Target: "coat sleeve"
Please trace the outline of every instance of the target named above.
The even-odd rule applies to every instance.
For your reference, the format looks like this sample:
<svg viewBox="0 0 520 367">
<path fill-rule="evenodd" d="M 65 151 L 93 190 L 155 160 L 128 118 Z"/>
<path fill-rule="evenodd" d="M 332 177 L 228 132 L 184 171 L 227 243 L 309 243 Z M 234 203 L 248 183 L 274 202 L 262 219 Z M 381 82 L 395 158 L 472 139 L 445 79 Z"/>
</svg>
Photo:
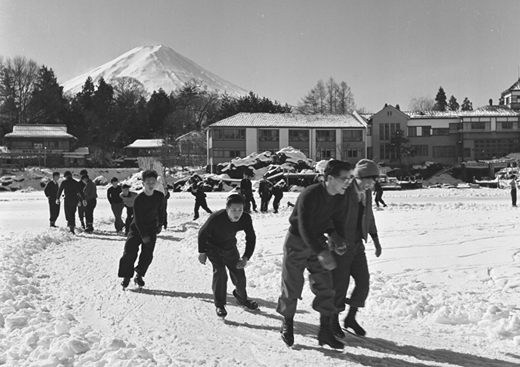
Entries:
<svg viewBox="0 0 520 367">
<path fill-rule="evenodd" d="M 245 226 L 244 231 L 246 235 L 246 242 L 245 251 L 243 257 L 248 257 L 246 258 L 250 259 L 254 252 L 256 243 L 256 236 L 253 225 L 252 220 L 250 215 L 247 215 L 245 223 Z M 242 214 L 246 216 L 247 213 Z"/>
<path fill-rule="evenodd" d="M 210 216 L 207 221 L 203 224 L 199 231 L 198 236 L 198 252 L 201 253 L 206 253 L 207 249 L 206 245 L 208 242 L 211 234 L 215 219 L 215 215 L 210 215 Z"/>
<path fill-rule="evenodd" d="M 370 193 L 370 191 L 368 191 L 366 196 L 367 198 L 367 206 L 368 226 L 368 232 L 372 238 L 372 239 L 377 238 L 378 238 L 378 234 L 372 207 L 372 199 Z"/>
<path fill-rule="evenodd" d="M 84 192 L 82 187 L 79 182 L 76 182 L 77 189 L 78 193 L 78 196 L 80 200 L 86 200 Z"/>
<path fill-rule="evenodd" d="M 62 181 L 59 187 L 58 191 L 57 196 L 56 198 L 58 199 L 60 198 L 62 194 L 64 189 L 64 185 L 66 180 Z"/>
<path fill-rule="evenodd" d="M 298 231 L 306 246 L 312 249 L 317 254 L 327 248 L 325 238 L 322 234 L 320 239 L 312 230 L 313 226 L 314 217 L 319 205 L 318 198 L 313 195 L 309 195 L 305 192 L 302 192 L 297 202 L 298 222 Z"/>
<path fill-rule="evenodd" d="M 159 227 L 162 227 L 164 223 L 166 213 L 165 212 L 165 198 L 163 194 L 161 193 L 159 201 L 158 213 L 158 217 Z M 161 192 L 159 191 L 158 191 L 159 193 Z"/>
<path fill-rule="evenodd" d="M 51 194 L 50 183 L 53 181 L 48 181 L 44 189 L 44 193 L 47 198 L 50 198 Z"/>
</svg>

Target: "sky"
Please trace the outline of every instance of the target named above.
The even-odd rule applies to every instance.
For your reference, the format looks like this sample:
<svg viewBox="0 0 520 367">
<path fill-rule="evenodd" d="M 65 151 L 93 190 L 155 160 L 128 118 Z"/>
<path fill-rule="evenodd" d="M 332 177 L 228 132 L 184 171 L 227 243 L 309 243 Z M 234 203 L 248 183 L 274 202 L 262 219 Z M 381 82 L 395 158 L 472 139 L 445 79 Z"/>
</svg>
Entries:
<svg viewBox="0 0 520 367">
<path fill-rule="evenodd" d="M 333 78 L 338 82 L 344 81 L 351 87 L 357 106 L 376 113 L 387 103 L 407 109 L 412 98 L 423 96 L 435 97 L 439 87 L 443 87 L 448 97 L 454 95 L 460 103 L 467 96 L 475 107 L 486 105 L 491 97 L 497 103 L 501 92 L 508 88 L 518 79 L 520 62 L 520 1 L 514 0 L 326 0 L 212 0 L 158 0 L 150 1 L 122 0 L 25 0 L 0 0 L 0 55 L 4 57 L 24 56 L 52 68 L 61 83 L 103 64 L 138 46 L 164 44 L 208 70 L 245 89 L 279 102 L 295 105 L 321 80 Z"/>
</svg>

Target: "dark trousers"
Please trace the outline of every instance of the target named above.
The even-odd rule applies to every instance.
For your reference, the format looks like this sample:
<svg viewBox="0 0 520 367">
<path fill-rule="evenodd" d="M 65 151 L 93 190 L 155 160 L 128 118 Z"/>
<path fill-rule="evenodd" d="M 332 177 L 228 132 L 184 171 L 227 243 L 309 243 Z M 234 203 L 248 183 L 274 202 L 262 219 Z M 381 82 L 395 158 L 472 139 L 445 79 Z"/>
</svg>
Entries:
<svg viewBox="0 0 520 367">
<path fill-rule="evenodd" d="M 285 317 L 292 318 L 296 314 L 297 302 L 301 295 L 304 284 L 304 271 L 306 268 L 309 272 L 309 282 L 311 289 L 315 296 L 312 306 L 319 313 L 326 316 L 336 313 L 336 308 L 333 303 L 335 294 L 332 284 L 332 277 L 330 271 L 323 268 L 314 252 L 304 244 L 303 239 L 300 237 L 288 232 L 285 239 L 282 269 L 281 295 L 278 300 L 277 312 Z"/>
<path fill-rule="evenodd" d="M 65 198 L 64 203 L 64 207 L 65 215 L 68 227 L 75 227 L 75 219 L 76 209 L 78 205 L 78 200 L 76 199 L 71 199 L 67 200 L 67 198 Z"/>
<path fill-rule="evenodd" d="M 78 214 L 80 221 L 80 223 L 84 223 L 85 219 L 85 210 L 86 208 L 81 204 L 83 203 L 79 203 L 78 206 L 77 211 L 78 209 Z"/>
<path fill-rule="evenodd" d="M 92 227 L 94 218 L 94 210 L 97 204 L 97 199 L 91 199 L 87 201 L 87 204 L 85 208 L 85 216 L 87 227 Z"/>
<path fill-rule="evenodd" d="M 338 314 L 345 310 L 345 303 L 355 307 L 364 307 L 369 291 L 369 281 L 370 277 L 367 262 L 364 245 L 358 242 L 357 249 L 353 252 L 348 252 L 341 256 L 333 252 L 333 255 L 337 265 L 336 268 L 331 271 L 335 293 L 334 302 Z M 355 282 L 355 287 L 349 299 L 346 298 L 351 276 Z"/>
<path fill-rule="evenodd" d="M 50 199 L 48 200 L 49 204 L 49 208 L 50 216 L 49 221 L 50 219 L 50 224 L 54 225 L 59 215 L 60 207 L 60 205 L 56 204 L 56 199 L 54 198 L 55 199 Z"/>
<path fill-rule="evenodd" d="M 111 208 L 115 218 L 114 226 L 115 226 L 116 231 L 120 231 L 124 228 L 124 224 L 122 220 L 122 212 L 124 208 L 124 202 L 123 202 L 115 204 L 111 204 Z"/>
<path fill-rule="evenodd" d="M 270 199 L 271 199 L 271 195 L 269 194 L 263 194 L 261 197 L 261 212 L 266 212 L 268 211 L 268 207 Z"/>
<path fill-rule="evenodd" d="M 249 193 L 244 193 L 244 211 L 246 212 L 250 212 L 251 210 L 251 204 L 253 209 L 255 212 L 257 209 L 256 201 L 255 200 L 252 192 L 247 192 Z"/>
<path fill-rule="evenodd" d="M 274 211 L 275 213 L 278 212 L 279 207 L 282 197 L 274 197 L 273 204 Z"/>
<path fill-rule="evenodd" d="M 383 193 L 381 192 L 376 192 L 375 197 L 375 202 L 378 208 L 380 203 L 384 206 L 386 206 L 386 204 L 383 200 L 382 197 Z"/>
<path fill-rule="evenodd" d="M 195 203 L 194 212 L 194 218 L 198 218 L 199 216 L 199 208 L 201 208 L 205 210 L 206 212 L 211 214 L 212 212 L 208 207 L 207 205 L 206 198 L 202 198 L 200 199 L 196 199 Z"/>
<path fill-rule="evenodd" d="M 126 207 L 126 212 L 125 229 L 125 233 L 127 234 L 129 233 L 131 222 L 132 224 L 134 214 L 133 207 Z"/>
<path fill-rule="evenodd" d="M 156 231 L 150 229 L 147 233 L 150 238 L 150 242 L 144 244 L 140 235 L 135 225 L 131 225 L 129 233 L 126 240 L 123 255 L 120 260 L 119 265 L 118 276 L 124 278 L 132 278 L 134 274 L 134 271 L 144 277 L 150 264 L 151 264 L 156 241 Z M 139 249 L 141 245 L 141 252 L 139 256 L 138 264 L 134 269 L 134 264 L 137 258 Z"/>
<path fill-rule="evenodd" d="M 514 206 L 516 206 L 517 202 L 517 190 L 511 190 L 511 194 L 512 204 Z"/>
<path fill-rule="evenodd" d="M 166 229 L 168 224 L 168 215 L 167 211 L 168 199 L 165 199 L 164 204 L 164 210 L 165 214 L 164 217 L 164 221 L 163 225 L 164 229 Z"/>
<path fill-rule="evenodd" d="M 213 275 L 212 288 L 214 296 L 214 303 L 216 307 L 220 307 L 226 305 L 227 287 L 227 282 L 228 278 L 226 268 L 227 267 L 231 279 L 236 289 L 237 298 L 242 301 L 247 300 L 246 283 L 246 278 L 244 269 L 237 269 L 236 265 L 240 257 L 238 250 L 235 245 L 232 249 L 224 250 L 208 245 L 207 256 L 213 266 Z"/>
</svg>

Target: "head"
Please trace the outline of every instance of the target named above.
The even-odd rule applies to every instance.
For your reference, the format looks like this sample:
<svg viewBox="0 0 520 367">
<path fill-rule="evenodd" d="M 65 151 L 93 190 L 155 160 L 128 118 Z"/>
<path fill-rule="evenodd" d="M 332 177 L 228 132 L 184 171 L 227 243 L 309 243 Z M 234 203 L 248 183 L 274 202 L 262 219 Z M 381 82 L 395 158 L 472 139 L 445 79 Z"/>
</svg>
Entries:
<svg viewBox="0 0 520 367">
<path fill-rule="evenodd" d="M 328 193 L 332 195 L 340 194 L 340 195 L 344 194 L 346 190 L 350 184 L 352 180 L 352 174 L 351 167 L 350 163 L 337 160 L 330 160 L 327 164 L 324 171 L 324 181 L 327 188 Z"/>
<path fill-rule="evenodd" d="M 58 172 L 54 172 L 52 176 L 52 177 L 54 181 L 58 181 L 60 177 L 60 173 Z"/>
<path fill-rule="evenodd" d="M 64 176 L 66 178 L 72 178 L 72 175 L 71 171 L 65 171 Z"/>
<path fill-rule="evenodd" d="M 354 171 L 354 175 L 357 184 L 360 189 L 363 190 L 373 189 L 376 181 L 379 178 L 380 172 L 379 168 L 376 163 L 371 160 L 365 159 L 361 159 L 356 165 Z"/>
<path fill-rule="evenodd" d="M 231 222 L 235 222 L 239 221 L 243 213 L 244 204 L 244 200 L 242 196 L 238 194 L 232 194 L 227 198 L 226 203 L 226 211 L 229 218 Z"/>
<path fill-rule="evenodd" d="M 122 185 L 122 192 L 124 195 L 128 195 L 128 194 L 130 190 L 130 185 L 129 185 L 125 183 L 125 184 Z"/>
<path fill-rule="evenodd" d="M 158 173 L 154 170 L 147 170 L 142 173 L 143 186 L 144 184 L 145 189 L 149 191 L 153 191 L 157 183 Z"/>
<path fill-rule="evenodd" d="M 83 175 L 87 175 L 88 173 L 86 169 L 84 169 L 80 171 L 80 175 L 83 176 Z"/>
<path fill-rule="evenodd" d="M 119 182 L 118 178 L 114 177 L 113 177 L 110 182 L 111 182 L 112 187 L 114 187 L 114 188 L 118 186 Z"/>
<path fill-rule="evenodd" d="M 84 181 L 82 182 L 87 183 L 89 180 L 89 176 L 86 174 L 85 174 L 81 176 L 81 181 Z"/>
</svg>

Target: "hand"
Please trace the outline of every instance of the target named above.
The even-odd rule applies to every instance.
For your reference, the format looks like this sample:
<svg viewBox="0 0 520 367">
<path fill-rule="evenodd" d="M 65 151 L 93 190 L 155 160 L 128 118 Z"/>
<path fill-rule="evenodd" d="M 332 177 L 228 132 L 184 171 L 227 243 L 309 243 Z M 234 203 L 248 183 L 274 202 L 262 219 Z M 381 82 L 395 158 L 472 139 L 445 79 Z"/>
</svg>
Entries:
<svg viewBox="0 0 520 367">
<path fill-rule="evenodd" d="M 327 249 L 322 251 L 317 255 L 317 256 L 320 263 L 326 270 L 332 270 L 336 268 L 336 264 L 333 257 L 332 256 L 331 251 Z"/>
<path fill-rule="evenodd" d="M 158 226 L 156 232 L 156 234 L 160 234 L 162 230 L 162 227 L 160 226 Z"/>
<path fill-rule="evenodd" d="M 60 199 L 56 199 L 56 205 L 60 205 Z"/>
<path fill-rule="evenodd" d="M 241 257 L 237 263 L 236 267 L 237 269 L 241 269 L 245 268 L 248 262 L 248 258 L 246 257 Z"/>
<path fill-rule="evenodd" d="M 143 236 L 142 238 L 143 244 L 148 244 L 151 240 L 149 236 Z"/>
<path fill-rule="evenodd" d="M 379 257 L 381 255 L 382 251 L 382 249 L 378 238 L 374 238 L 373 240 L 375 247 L 375 253 L 376 257 Z"/>
<path fill-rule="evenodd" d="M 87 201 L 85 200 L 83 200 L 82 203 L 85 208 L 87 205 Z"/>
<path fill-rule="evenodd" d="M 331 251 L 335 251 L 340 256 L 346 253 L 348 249 L 348 245 L 347 241 L 336 232 L 333 232 L 333 233 L 329 235 L 327 243 L 328 243 L 329 248 Z"/>
<path fill-rule="evenodd" d="M 207 264 L 206 263 L 207 257 L 206 253 L 200 253 L 198 258 L 200 263 L 203 265 Z"/>
</svg>

